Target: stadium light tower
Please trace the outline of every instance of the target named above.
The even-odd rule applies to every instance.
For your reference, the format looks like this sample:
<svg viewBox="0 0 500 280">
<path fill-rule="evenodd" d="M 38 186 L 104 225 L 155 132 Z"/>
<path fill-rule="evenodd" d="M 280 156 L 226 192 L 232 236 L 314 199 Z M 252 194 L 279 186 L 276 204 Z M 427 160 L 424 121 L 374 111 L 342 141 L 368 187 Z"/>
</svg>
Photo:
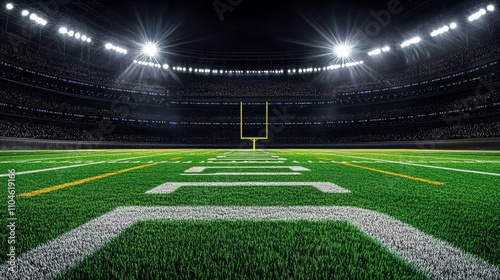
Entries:
<svg viewBox="0 0 500 280">
<path fill-rule="evenodd" d="M 6 9 L 8 10 L 12 10 L 14 7 L 15 6 L 11 3 L 7 3 L 9 4 L 6 4 Z"/>
<path fill-rule="evenodd" d="M 346 44 L 341 44 L 334 47 L 333 51 L 336 56 L 340 58 L 345 58 L 349 57 L 352 51 L 352 47 Z"/>
<path fill-rule="evenodd" d="M 156 56 L 158 52 L 158 48 L 156 44 L 151 42 L 147 42 L 149 43 L 144 44 L 142 50 L 143 53 L 149 57 L 154 57 Z"/>
<path fill-rule="evenodd" d="M 488 5 L 487 8 L 487 10 L 491 12 L 495 10 L 495 7 L 492 5 Z"/>
</svg>

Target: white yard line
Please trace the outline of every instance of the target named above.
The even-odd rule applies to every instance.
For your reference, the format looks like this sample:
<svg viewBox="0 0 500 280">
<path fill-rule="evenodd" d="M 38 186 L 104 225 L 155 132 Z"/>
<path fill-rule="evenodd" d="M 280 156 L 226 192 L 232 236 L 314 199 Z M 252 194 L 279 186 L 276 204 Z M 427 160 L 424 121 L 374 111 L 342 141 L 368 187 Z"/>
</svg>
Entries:
<svg viewBox="0 0 500 280">
<path fill-rule="evenodd" d="M 208 163 L 221 164 L 246 164 L 253 163 L 257 164 L 270 163 L 284 163 L 284 161 L 208 161 Z"/>
<path fill-rule="evenodd" d="M 441 157 L 435 156 L 415 155 L 395 154 L 375 153 L 357 153 L 355 154 L 368 155 L 379 155 L 383 156 L 400 157 L 406 157 L 425 158 L 427 159 L 432 158 L 441 160 L 454 161 L 473 161 L 471 160 L 477 161 L 481 161 L 495 163 L 500 163 L 500 161 L 495 161 L 476 159 L 468 159 L 448 157 L 443 156 Z M 344 154 L 341 151 L 340 154 Z"/>
<path fill-rule="evenodd" d="M 288 159 L 284 158 L 251 158 L 253 157 L 245 158 L 232 158 L 229 157 L 221 159 L 219 158 L 210 158 L 207 160 L 212 161 L 243 161 L 247 160 L 256 161 L 271 161 L 273 160 L 284 161 Z"/>
<path fill-rule="evenodd" d="M 204 167 L 192 167 L 183 172 L 188 173 L 200 173 L 206 170 L 207 169 L 289 169 L 292 171 L 310 171 L 310 170 L 304 167 L 300 166 L 226 166 L 208 167 L 202 166 Z"/>
<path fill-rule="evenodd" d="M 72 158 L 91 157 L 95 157 L 106 156 L 110 156 L 101 154 L 99 155 L 86 155 L 63 157 L 44 158 L 31 159 L 27 160 L 15 161 L 18 162 L 29 163 L 33 161 L 39 161 L 50 160 L 67 159 Z M 127 153 L 123 154 L 118 154 L 121 155 L 125 155 L 130 154 L 132 153 Z"/>
<path fill-rule="evenodd" d="M 295 172 L 219 172 L 215 173 L 206 173 L 208 174 L 197 173 L 179 174 L 182 176 L 287 176 L 302 175 L 301 173 Z"/>
<path fill-rule="evenodd" d="M 11 272 L 7 263 L 0 266 L 0 279 L 34 279 L 43 280 L 57 278 L 93 254 L 125 230 L 138 222 L 148 221 L 209 220 L 245 220 L 290 221 L 306 220 L 321 221 L 338 221 L 350 223 L 426 276 L 432 279 L 500 279 L 500 269 L 476 256 L 455 247 L 448 243 L 423 232 L 388 215 L 365 209 L 354 207 L 309 207 L 305 206 L 291 207 L 208 207 L 121 207 L 74 229 L 49 242 L 18 256 L 16 263 L 16 272 Z"/>
<path fill-rule="evenodd" d="M 384 162 L 398 164 L 405 165 L 422 167 L 427 168 L 440 169 L 444 170 L 460 172 L 477 174 L 493 176 L 500 176 L 500 174 L 498 173 L 487 172 L 472 170 L 461 169 L 445 167 L 437 166 L 427 165 L 412 163 L 396 161 L 386 160 L 373 158 L 369 158 L 353 156 L 342 154 L 329 154 L 327 155 L 341 156 L 360 159 L 369 160 L 383 161 Z"/>
<path fill-rule="evenodd" d="M 150 194 L 166 194 L 171 193 L 179 188 L 188 186 L 193 187 L 240 187 L 238 186 L 247 187 L 253 187 L 286 186 L 312 186 L 325 193 L 349 193 L 350 191 L 330 182 L 174 182 L 168 182 L 170 183 L 165 183 L 145 193 Z"/>
<path fill-rule="evenodd" d="M 80 167 L 85 166 L 100 164 L 105 163 L 105 161 L 100 161 L 102 162 L 98 162 L 83 164 L 74 165 L 57 167 L 51 168 L 34 170 L 18 172 L 14 173 L 17 175 L 29 174 L 43 172 L 60 170 L 65 169 Z M 5 177 L 9 176 L 9 174 L 0 174 L 0 177 Z"/>
<path fill-rule="evenodd" d="M 172 154 L 177 153 L 179 152 L 168 152 L 170 153 L 154 154 L 150 155 L 140 156 L 135 157 L 127 158 L 118 159 L 108 160 L 110 163 L 114 163 L 118 161 L 120 161 L 136 159 L 149 157 L 160 156 Z"/>
</svg>

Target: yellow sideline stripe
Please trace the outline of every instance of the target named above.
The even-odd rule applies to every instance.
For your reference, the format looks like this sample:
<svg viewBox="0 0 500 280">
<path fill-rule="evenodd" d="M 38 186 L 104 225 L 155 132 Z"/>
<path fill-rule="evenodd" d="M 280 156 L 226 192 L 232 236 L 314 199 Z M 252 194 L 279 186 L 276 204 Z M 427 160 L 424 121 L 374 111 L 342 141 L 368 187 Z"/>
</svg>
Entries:
<svg viewBox="0 0 500 280">
<path fill-rule="evenodd" d="M 367 170 L 381 173 L 385 174 L 404 178 L 412 180 L 424 182 L 429 184 L 438 185 L 443 185 L 446 183 L 441 182 L 424 179 L 422 178 L 414 177 L 407 175 L 396 173 L 378 169 L 367 167 L 356 165 L 350 163 L 344 162 L 342 162 L 338 163 L 347 166 L 358 168 Z"/>
<path fill-rule="evenodd" d="M 31 197 L 50 192 L 77 185 L 96 180 L 101 179 L 112 176 L 117 175 L 131 171 L 148 167 L 152 166 L 158 163 L 153 163 L 134 167 L 113 172 L 99 175 L 79 180 L 72 182 L 62 184 L 30 192 L 20 194 L 17 196 L 24 197 Z"/>
<path fill-rule="evenodd" d="M 169 160 L 175 160 L 173 161 L 178 160 L 179 160 L 183 158 L 184 157 L 175 157 L 177 158 L 172 158 Z"/>
</svg>

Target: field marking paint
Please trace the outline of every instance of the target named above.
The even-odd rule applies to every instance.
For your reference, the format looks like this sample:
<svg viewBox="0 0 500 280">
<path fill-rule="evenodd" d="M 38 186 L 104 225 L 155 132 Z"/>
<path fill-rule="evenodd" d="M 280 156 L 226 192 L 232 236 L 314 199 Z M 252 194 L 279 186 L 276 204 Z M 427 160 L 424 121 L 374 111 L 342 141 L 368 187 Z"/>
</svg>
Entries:
<svg viewBox="0 0 500 280">
<path fill-rule="evenodd" d="M 156 163 L 153 163 L 134 167 L 113 172 L 99 175 L 79 180 L 50 187 L 41 189 L 35 191 L 24 193 L 17 195 L 20 197 L 31 197 L 50 192 L 73 186 L 108 177 L 117 175 L 135 170 L 144 168 L 156 165 Z"/>
<path fill-rule="evenodd" d="M 188 173 L 200 173 L 206 170 L 207 169 L 289 169 L 292 171 L 310 171 L 310 170 L 304 167 L 298 166 L 218 166 L 216 167 L 192 167 L 183 172 Z"/>
<path fill-rule="evenodd" d="M 117 159 L 107 160 L 111 163 L 115 163 L 118 161 L 129 160 L 143 158 L 150 157 L 167 155 L 176 153 L 180 153 L 193 152 L 189 150 L 173 150 L 166 153 L 160 153 L 150 154 L 143 156 L 134 157 L 128 158 Z"/>
<path fill-rule="evenodd" d="M 207 160 L 218 161 L 228 161 L 232 160 L 241 161 L 247 160 L 260 161 L 265 161 L 274 160 L 285 161 L 288 159 L 284 158 L 280 158 L 262 157 L 259 158 L 255 157 L 246 157 L 248 158 L 242 157 L 233 158 L 229 157 L 225 157 L 227 158 L 210 158 Z"/>
<path fill-rule="evenodd" d="M 387 163 L 391 163 L 405 165 L 415 166 L 427 168 L 439 169 L 453 171 L 460 172 L 477 174 L 493 176 L 500 176 L 500 174 L 498 173 L 487 172 L 472 170 L 461 169 L 445 167 L 437 166 L 427 165 L 412 163 L 396 161 L 387 160 L 370 158 L 360 157 L 355 156 L 341 155 L 343 156 L 368 160 L 377 160 L 382 161 Z"/>
<path fill-rule="evenodd" d="M 44 169 L 32 170 L 28 171 L 16 172 L 16 175 L 30 174 L 35 173 L 51 171 L 66 169 L 79 167 L 92 165 L 105 163 L 105 161 L 101 161 L 103 162 L 98 162 L 82 164 L 66 166 L 57 167 Z M 9 175 L 7 174 L 0 174 L 0 177 L 6 177 Z"/>
<path fill-rule="evenodd" d="M 169 160 L 173 161 L 176 161 L 181 159 L 184 157 L 177 157 L 176 158 L 172 158 Z"/>
<path fill-rule="evenodd" d="M 369 155 L 378 155 L 382 156 L 399 157 L 410 157 L 431 159 L 448 160 L 469 160 L 471 159 L 456 158 L 452 158 L 443 156 L 439 157 L 437 156 L 415 155 L 395 154 L 375 153 L 358 153 L 356 154 Z"/>
<path fill-rule="evenodd" d="M 343 165 L 357 168 L 376 172 L 394 176 L 422 182 L 434 185 L 444 185 L 445 183 L 426 179 L 407 175 L 383 170 L 372 168 L 353 164 L 345 162 L 340 162 L 339 164 Z"/>
<path fill-rule="evenodd" d="M 0 279 L 36 279 L 41 280 L 52 279 L 60 276 L 96 252 L 121 233 L 138 222 L 159 221 L 189 221 L 200 220 L 204 221 L 223 220 L 298 221 L 304 220 L 321 221 L 338 221 L 350 223 L 394 254 L 431 279 L 500 279 L 500 269 L 478 257 L 453 246 L 447 242 L 436 238 L 385 214 L 361 208 L 344 206 L 321 206 L 269 207 L 221 207 L 213 206 L 191 207 L 120 207 L 80 226 L 46 243 L 19 256 L 16 265 L 16 274 L 10 273 L 8 264 L 0 265 Z"/>
<path fill-rule="evenodd" d="M 53 160 L 68 159 L 72 158 L 91 157 L 95 157 L 106 156 L 110 156 L 108 155 L 94 155 L 86 154 L 88 155 L 71 156 L 65 157 L 61 157 L 43 158 L 38 158 L 34 159 L 22 160 L 23 163 L 35 163 L 32 161 L 40 161 Z M 121 155 L 132 154 L 130 153 L 123 153 L 125 154 L 121 154 Z"/>
<path fill-rule="evenodd" d="M 153 189 L 146 192 L 146 194 L 166 194 L 171 193 L 179 188 L 188 186 L 193 187 L 228 187 L 232 186 L 237 187 L 241 186 L 246 187 L 255 187 L 278 186 L 312 186 L 324 193 L 349 193 L 350 191 L 330 182 L 169 182 L 161 185 Z"/>
<path fill-rule="evenodd" d="M 294 172 L 219 172 L 215 173 L 209 173 L 207 174 L 199 173 L 179 174 L 182 176 L 291 176 L 302 175 L 302 173 Z"/>
<path fill-rule="evenodd" d="M 257 164 L 270 163 L 277 163 L 281 164 L 285 162 L 283 161 L 208 161 L 209 163 L 222 164 L 244 164 L 253 163 Z"/>
</svg>

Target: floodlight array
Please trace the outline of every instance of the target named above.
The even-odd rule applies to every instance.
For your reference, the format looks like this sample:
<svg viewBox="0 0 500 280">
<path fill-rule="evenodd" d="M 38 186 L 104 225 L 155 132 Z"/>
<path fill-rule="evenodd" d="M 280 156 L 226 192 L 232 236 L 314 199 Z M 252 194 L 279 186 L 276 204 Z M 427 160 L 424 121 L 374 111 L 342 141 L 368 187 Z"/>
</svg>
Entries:
<svg viewBox="0 0 500 280">
<path fill-rule="evenodd" d="M 105 44 L 105 48 L 108 50 L 112 50 L 118 53 L 123 54 L 127 54 L 128 52 L 128 50 L 124 48 L 116 46 L 110 43 L 106 43 L 108 44 Z"/>
<path fill-rule="evenodd" d="M 368 53 L 369 56 L 374 56 L 382 54 L 384 52 L 388 52 L 390 51 L 390 47 L 388 46 L 384 46 L 386 47 L 376 49 L 369 52 Z"/>
<path fill-rule="evenodd" d="M 74 31 L 70 29 L 69 31 L 67 27 L 60 27 L 58 31 L 60 34 L 70 36 L 68 37 L 73 37 L 78 40 L 81 40 L 82 42 L 91 43 L 92 41 L 92 39 L 86 35 L 79 32 Z"/>
<path fill-rule="evenodd" d="M 39 25 L 43 26 L 47 25 L 48 21 L 44 19 L 34 13 L 31 13 L 30 15 L 30 12 L 26 10 L 22 11 L 22 13 L 23 16 L 27 16 L 29 15 L 29 19 L 34 22 L 38 24 Z"/>
<path fill-rule="evenodd" d="M 492 12 L 496 9 L 495 8 L 493 5 L 489 5 L 485 8 L 481 8 L 480 10 L 473 14 L 468 17 L 468 20 L 471 22 L 475 21 L 479 19 L 485 15 L 488 13 L 486 12 Z"/>
<path fill-rule="evenodd" d="M 411 45 L 416 44 L 420 42 L 421 42 L 421 38 L 417 36 L 415 37 L 414 37 L 410 39 L 405 41 L 401 44 L 401 48 L 405 48 L 410 46 Z"/>
<path fill-rule="evenodd" d="M 453 22 L 449 25 L 446 25 L 438 29 L 434 30 L 430 33 L 431 37 L 435 37 L 442 34 L 446 33 L 453 29 L 455 29 L 457 28 L 457 24 Z"/>
<path fill-rule="evenodd" d="M 166 64 L 160 65 L 162 64 L 150 62 L 144 61 L 133 60 L 134 64 L 142 65 L 144 66 L 148 66 L 154 68 L 159 68 L 168 69 L 169 66 Z"/>
<path fill-rule="evenodd" d="M 362 61 L 354 61 L 356 62 L 351 62 L 339 64 L 331 65 L 323 67 L 318 67 L 312 68 L 314 67 L 305 68 L 293 69 L 289 69 L 288 72 L 290 74 L 294 74 L 298 72 L 299 74 L 316 73 L 314 72 L 330 71 L 339 69 L 343 68 L 347 68 L 357 66 L 364 64 L 364 62 Z"/>
<path fill-rule="evenodd" d="M 274 74 L 278 75 L 286 73 L 293 74 L 299 73 L 302 74 L 333 70 L 361 65 L 364 61 L 350 62 L 346 62 L 351 60 L 350 57 L 353 47 L 346 43 L 340 43 L 333 47 L 333 54 L 342 59 L 342 63 L 338 64 L 321 67 L 306 67 L 290 68 L 286 70 L 236 70 L 196 68 L 191 67 L 177 66 L 170 69 L 169 65 L 143 61 L 134 60 L 134 64 L 142 65 L 165 70 L 170 70 L 180 72 L 206 74 L 236 74 L 259 75 Z M 60 34 L 72 37 L 83 42 L 91 43 L 92 39 L 89 36 L 77 31 L 71 30 L 65 27 L 60 27 L 58 31 Z M 150 59 L 156 56 L 159 52 L 159 45 L 155 42 L 145 42 L 142 46 L 142 55 Z M 495 6 L 491 4 L 481 8 L 476 12 L 468 17 L 469 22 L 475 21 L 490 13 L 495 11 Z M 42 26 L 48 25 L 47 20 L 25 9 L 20 11 L 22 16 Z M 448 32 L 458 27 L 457 22 L 453 22 L 448 25 L 445 25 L 431 32 L 429 36 L 435 37 Z M 384 47 L 371 50 L 367 56 L 376 56 L 391 51 L 391 46 L 384 46 Z M 410 46 L 421 42 L 422 38 L 417 36 L 401 43 L 400 47 L 404 49 Z M 110 43 L 104 45 L 107 50 L 112 50 L 118 53 L 127 54 L 128 50 L 124 48 L 116 46 Z M 6 3 L 5 7 L 8 11 L 15 9 L 14 4 L 10 3 Z"/>
</svg>

